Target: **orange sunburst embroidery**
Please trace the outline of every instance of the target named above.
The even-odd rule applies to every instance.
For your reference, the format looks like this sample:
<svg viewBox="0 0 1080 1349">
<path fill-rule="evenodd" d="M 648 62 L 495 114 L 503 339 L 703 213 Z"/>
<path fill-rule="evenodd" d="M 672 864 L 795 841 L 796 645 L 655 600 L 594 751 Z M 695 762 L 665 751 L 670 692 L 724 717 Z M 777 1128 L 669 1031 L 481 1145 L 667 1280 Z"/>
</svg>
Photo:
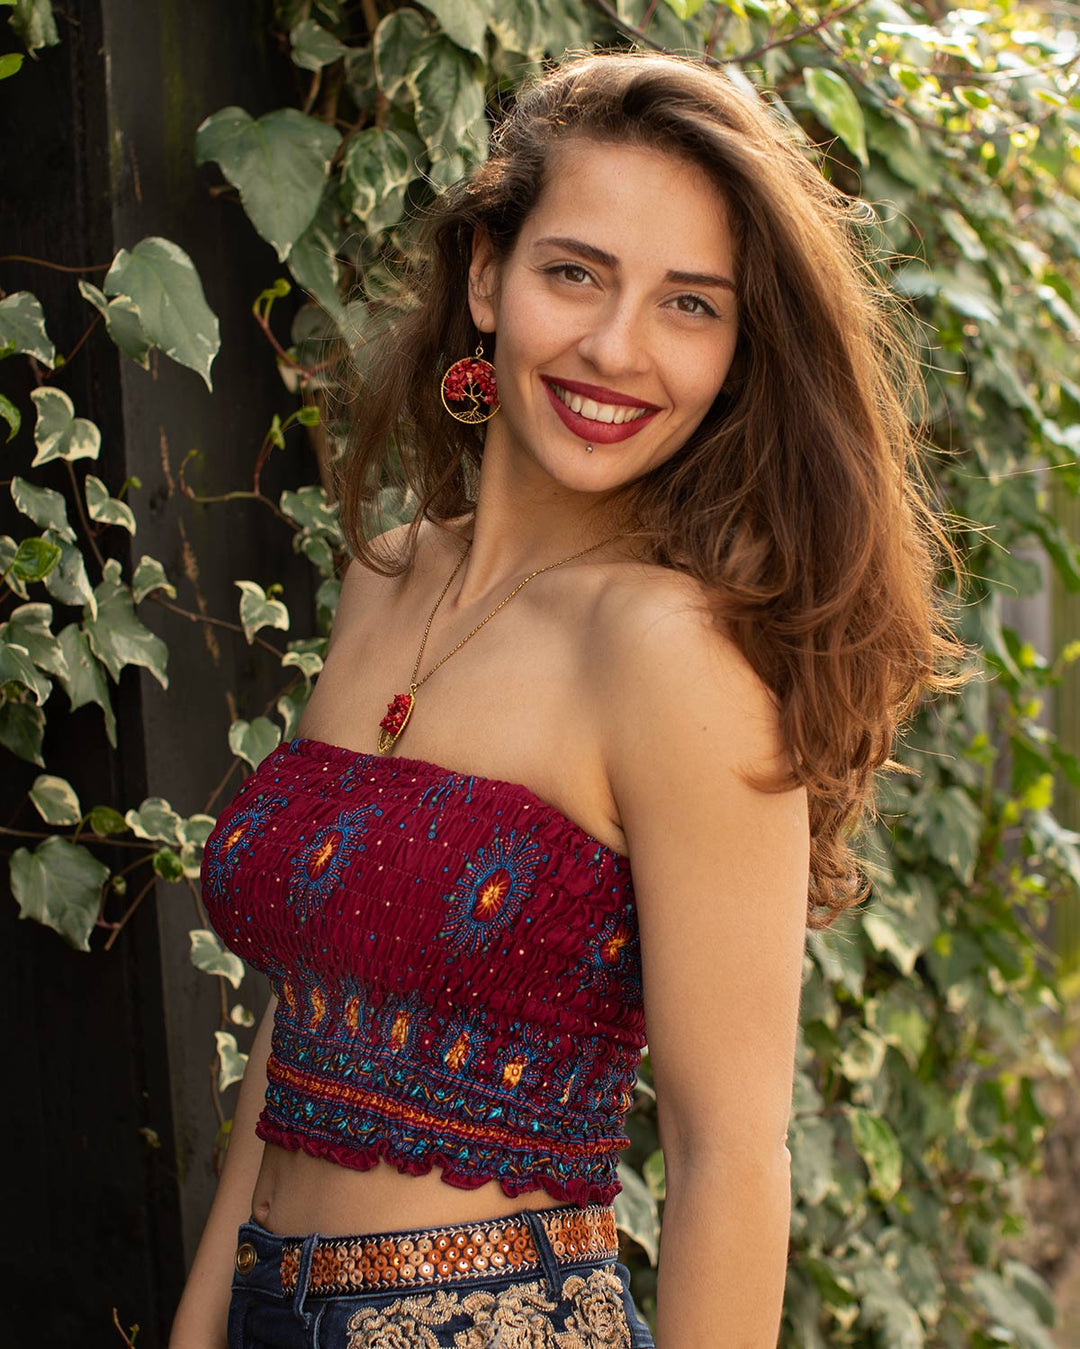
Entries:
<svg viewBox="0 0 1080 1349">
<path fill-rule="evenodd" d="M 470 1043 L 467 1031 L 462 1031 L 444 1057 L 444 1062 L 453 1071 L 458 1071 L 468 1054 Z"/>
<path fill-rule="evenodd" d="M 248 819 L 238 821 L 227 834 L 224 847 L 224 851 L 228 852 L 240 841 L 248 830 L 252 821 Z"/>
<path fill-rule="evenodd" d="M 390 1036 L 390 1044 L 393 1049 L 400 1049 L 407 1041 L 409 1025 L 409 1016 L 406 1011 L 402 1010 L 396 1013 L 392 1025 Z"/>
<path fill-rule="evenodd" d="M 500 910 L 512 883 L 509 873 L 503 869 L 495 873 L 480 887 L 473 905 L 473 918 L 479 921 L 490 921 Z"/>
<path fill-rule="evenodd" d="M 312 856 L 307 868 L 309 876 L 315 879 L 320 877 L 332 860 L 342 840 L 342 836 L 339 832 L 330 835 Z"/>
<path fill-rule="evenodd" d="M 502 1084 L 509 1087 L 518 1087 L 524 1070 L 529 1060 L 524 1057 L 517 1057 L 507 1062 L 503 1069 Z"/>
<path fill-rule="evenodd" d="M 324 994 L 319 987 L 315 986 L 312 990 L 311 996 L 312 1014 L 308 1022 L 309 1029 L 316 1029 L 326 1013 L 326 1002 Z"/>
<path fill-rule="evenodd" d="M 631 941 L 631 934 L 626 927 L 620 926 L 615 931 L 601 946 L 600 951 L 602 960 L 607 964 L 612 965 L 619 963 L 623 949 Z"/>
</svg>

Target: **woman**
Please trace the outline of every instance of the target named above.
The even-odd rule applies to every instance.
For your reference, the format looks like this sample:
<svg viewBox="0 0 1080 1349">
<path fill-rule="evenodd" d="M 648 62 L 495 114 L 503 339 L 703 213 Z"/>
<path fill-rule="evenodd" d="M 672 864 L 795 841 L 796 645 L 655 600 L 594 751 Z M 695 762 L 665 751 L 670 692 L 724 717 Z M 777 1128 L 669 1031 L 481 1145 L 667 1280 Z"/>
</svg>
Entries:
<svg viewBox="0 0 1080 1349">
<path fill-rule="evenodd" d="M 528 88 L 496 134 L 490 161 L 436 203 L 415 303 L 367 354 L 351 447 L 338 466 L 341 517 L 351 552 L 327 658 L 297 737 L 267 757 L 219 818 L 204 858 L 204 895 L 222 939 L 272 978 L 276 997 L 254 1041 L 221 1184 L 173 1331 L 173 1349 L 226 1343 L 230 1345 L 626 1347 L 653 1344 L 617 1258 L 611 1207 L 637 1059 L 647 1034 L 667 1176 L 657 1314 L 660 1349 L 775 1345 L 781 1314 L 790 1209 L 788 1129 L 806 922 L 822 927 L 861 893 L 847 843 L 899 723 L 952 648 L 932 587 L 935 526 L 907 477 L 912 444 L 898 385 L 898 347 L 840 199 L 771 112 L 704 65 L 670 57 L 601 55 L 569 61 Z M 412 524 L 375 537 L 367 513 L 386 481 L 392 443 L 419 505 Z"/>
</svg>

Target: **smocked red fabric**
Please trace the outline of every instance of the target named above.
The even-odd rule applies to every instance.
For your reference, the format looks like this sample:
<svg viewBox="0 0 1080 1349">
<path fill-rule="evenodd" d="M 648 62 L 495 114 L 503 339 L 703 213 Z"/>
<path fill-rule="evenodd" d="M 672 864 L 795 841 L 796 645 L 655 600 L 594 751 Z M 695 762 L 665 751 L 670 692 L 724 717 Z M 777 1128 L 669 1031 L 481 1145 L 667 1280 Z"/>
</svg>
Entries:
<svg viewBox="0 0 1080 1349">
<path fill-rule="evenodd" d="M 542 1188 L 559 1201 L 609 1204 L 620 1188 L 616 1167 L 645 1035 L 638 933 L 629 862 L 520 784 L 457 773 L 425 761 L 357 752 L 308 738 L 295 738 L 268 754 L 221 813 L 206 843 L 202 865 L 203 893 L 211 921 L 223 941 L 247 963 L 267 974 L 279 999 L 268 1066 L 268 1092 L 256 1132 L 264 1140 L 364 1171 L 383 1159 L 410 1175 L 440 1168 L 443 1181 L 468 1190 L 495 1179 L 509 1197 Z"/>
</svg>

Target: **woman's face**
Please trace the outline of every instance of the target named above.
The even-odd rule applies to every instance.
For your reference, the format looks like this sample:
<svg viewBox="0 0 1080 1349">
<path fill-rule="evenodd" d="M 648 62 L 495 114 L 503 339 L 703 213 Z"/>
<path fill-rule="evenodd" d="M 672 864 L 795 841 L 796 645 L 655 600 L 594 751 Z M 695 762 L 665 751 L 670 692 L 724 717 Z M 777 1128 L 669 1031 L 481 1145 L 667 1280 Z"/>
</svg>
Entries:
<svg viewBox="0 0 1080 1349">
<path fill-rule="evenodd" d="M 733 245 L 723 198 L 706 174 L 688 159 L 651 148 L 624 146 L 580 137 L 568 139 L 553 152 L 545 187 L 508 258 L 496 263 L 485 235 L 478 233 L 470 276 L 470 305 L 479 329 L 495 333 L 500 412 L 488 425 L 485 454 L 496 447 L 526 460 L 568 489 L 597 492 L 621 488 L 673 455 L 705 417 L 725 379 L 735 352 L 737 332 Z"/>
</svg>

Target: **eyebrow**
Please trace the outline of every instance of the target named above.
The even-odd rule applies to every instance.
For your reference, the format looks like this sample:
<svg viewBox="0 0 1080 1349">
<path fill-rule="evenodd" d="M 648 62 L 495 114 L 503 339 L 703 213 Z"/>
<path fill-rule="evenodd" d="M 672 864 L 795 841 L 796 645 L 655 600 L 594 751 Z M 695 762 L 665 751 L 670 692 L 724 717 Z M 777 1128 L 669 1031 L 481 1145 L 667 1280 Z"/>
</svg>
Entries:
<svg viewBox="0 0 1080 1349">
<path fill-rule="evenodd" d="M 618 259 L 613 255 L 593 245 L 568 237 L 549 237 L 536 240 L 535 246 L 549 245 L 574 252 L 600 266 L 613 270 L 618 268 Z M 664 279 L 668 282 L 704 287 L 715 287 L 735 291 L 735 284 L 731 279 L 719 275 L 669 269 Z"/>
</svg>

